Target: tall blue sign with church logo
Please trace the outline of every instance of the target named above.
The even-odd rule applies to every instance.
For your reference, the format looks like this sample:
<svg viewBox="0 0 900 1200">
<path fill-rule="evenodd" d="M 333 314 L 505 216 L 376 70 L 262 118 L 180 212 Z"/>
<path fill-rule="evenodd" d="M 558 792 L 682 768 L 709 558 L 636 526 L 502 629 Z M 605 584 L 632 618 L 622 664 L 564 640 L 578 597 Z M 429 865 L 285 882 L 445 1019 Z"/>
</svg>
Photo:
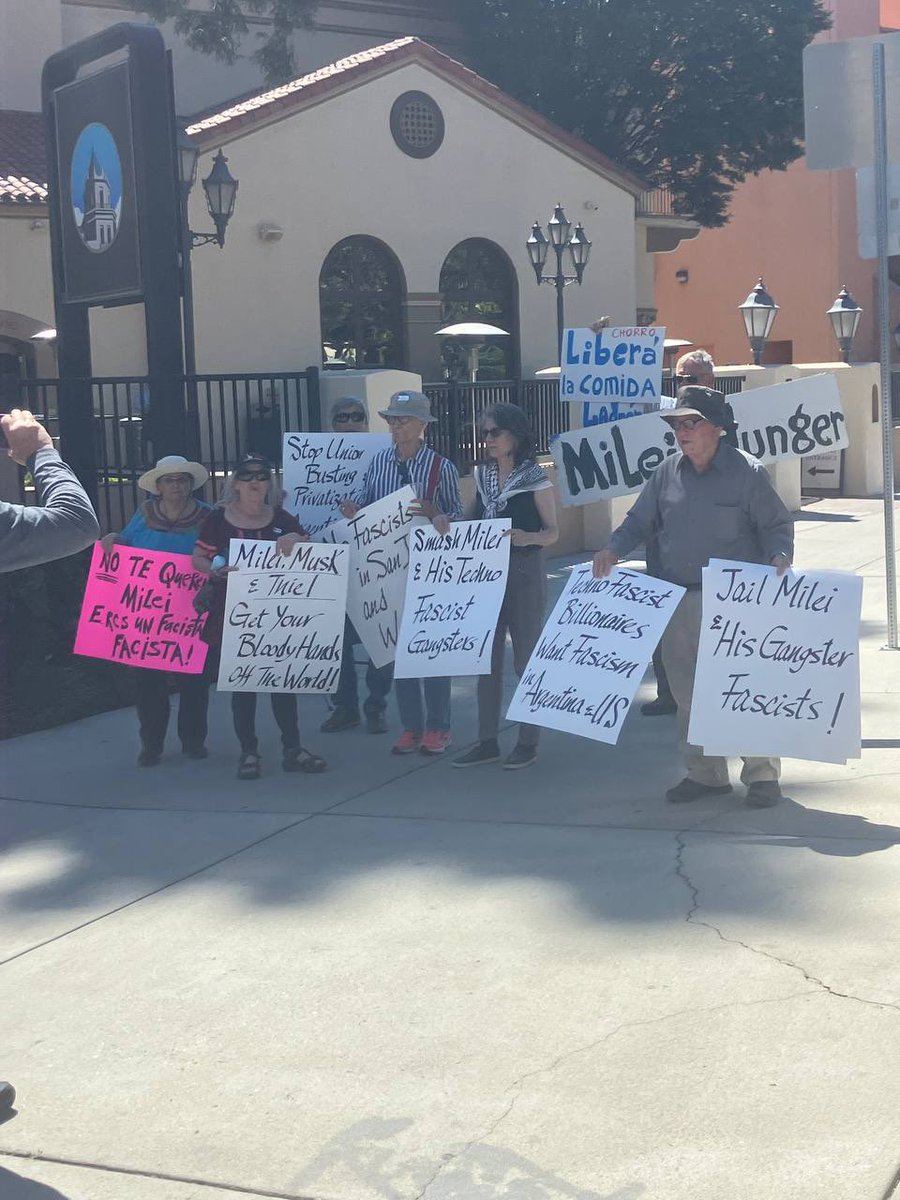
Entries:
<svg viewBox="0 0 900 1200">
<path fill-rule="evenodd" d="M 156 458 L 188 450 L 181 315 L 180 247 L 182 242 L 176 164 L 174 104 L 170 64 L 161 34 L 151 26 L 123 22 L 64 48 L 45 61 L 42 78 L 42 95 L 50 174 L 50 226 L 60 385 L 59 424 L 64 452 L 89 491 L 96 492 L 98 431 L 92 389 L 90 308 L 143 305 L 149 403 L 143 419 L 142 440 Z"/>
<path fill-rule="evenodd" d="M 56 111 L 57 157 L 58 178 L 63 192 L 60 203 L 63 295 L 66 302 L 123 303 L 139 301 L 143 295 L 140 248 L 140 231 L 137 219 L 130 72 L 127 62 L 77 80 L 58 89 Z"/>
</svg>

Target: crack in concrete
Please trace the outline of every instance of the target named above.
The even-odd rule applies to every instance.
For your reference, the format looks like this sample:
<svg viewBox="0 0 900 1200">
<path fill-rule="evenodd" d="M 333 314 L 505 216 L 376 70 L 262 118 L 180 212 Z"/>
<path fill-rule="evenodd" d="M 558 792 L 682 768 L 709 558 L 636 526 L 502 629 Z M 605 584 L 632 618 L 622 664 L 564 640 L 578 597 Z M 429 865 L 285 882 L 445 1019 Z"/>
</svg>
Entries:
<svg viewBox="0 0 900 1200">
<path fill-rule="evenodd" d="M 819 989 L 813 988 L 781 996 L 749 1001 L 732 1001 L 697 1009 L 693 1007 L 679 1010 L 653 1018 L 623 1022 L 600 1037 L 583 1046 L 575 1047 L 558 1055 L 550 1063 L 526 1072 L 509 1084 L 505 1091 L 516 1091 L 498 1117 L 493 1120 L 489 1127 L 477 1135 L 440 1163 L 414 1200 L 423 1200 L 429 1190 L 450 1165 L 461 1158 L 476 1145 L 485 1143 L 508 1118 L 522 1096 L 524 1087 L 529 1080 L 543 1074 L 550 1074 L 568 1060 L 587 1053 L 602 1046 L 624 1030 L 660 1024 L 687 1016 L 693 1017 L 738 1008 L 744 1008 L 768 1004 L 776 1004 L 807 996 L 819 995 Z"/>
<path fill-rule="evenodd" d="M 739 939 L 727 936 L 720 928 L 708 921 L 696 918 L 700 905 L 699 890 L 689 876 L 683 859 L 687 848 L 686 838 L 692 830 L 679 832 L 675 836 L 676 847 L 675 874 L 683 882 L 691 897 L 691 905 L 685 917 L 685 922 L 714 932 L 723 943 L 740 947 L 757 956 L 796 971 L 817 988 L 834 997 L 848 999 L 871 1007 L 900 1011 L 900 1005 L 894 1003 L 877 1001 L 835 989 L 818 977 L 813 975 L 800 964 L 753 946 Z"/>
</svg>

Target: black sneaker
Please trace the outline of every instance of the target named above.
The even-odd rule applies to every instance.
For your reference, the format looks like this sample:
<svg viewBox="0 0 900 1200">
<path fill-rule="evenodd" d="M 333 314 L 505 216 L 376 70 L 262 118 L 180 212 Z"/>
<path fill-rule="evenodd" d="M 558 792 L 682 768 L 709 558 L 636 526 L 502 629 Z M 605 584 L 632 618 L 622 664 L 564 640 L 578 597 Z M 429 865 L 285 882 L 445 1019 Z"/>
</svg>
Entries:
<svg viewBox="0 0 900 1200">
<path fill-rule="evenodd" d="M 666 799 L 672 803 L 683 803 L 731 793 L 733 789 L 730 784 L 715 786 L 705 785 L 687 777 L 678 784 L 666 791 Z"/>
<path fill-rule="evenodd" d="M 359 714 L 340 708 L 336 708 L 320 727 L 320 731 L 326 733 L 334 733 L 358 727 L 361 723 Z"/>
<path fill-rule="evenodd" d="M 473 767 L 496 762 L 500 760 L 500 753 L 498 744 L 496 740 L 492 740 L 478 743 L 467 751 L 452 760 L 451 766 L 455 768 Z"/>
<path fill-rule="evenodd" d="M 243 780 L 256 780 L 260 778 L 261 772 L 261 758 L 257 753 L 241 753 L 237 771 L 237 778 Z"/>
<path fill-rule="evenodd" d="M 202 760 L 208 758 L 208 749 L 201 743 L 184 743 L 182 746 L 182 752 L 185 757 L 195 760 Z"/>
<path fill-rule="evenodd" d="M 387 722 L 381 712 L 373 712 L 366 715 L 367 732 L 371 735 L 378 735 L 386 733 L 388 730 Z"/>
<path fill-rule="evenodd" d="M 513 750 L 507 757 L 503 764 L 503 769 L 510 770 L 522 769 L 530 766 L 536 761 L 537 755 L 537 751 L 536 747 L 530 746 L 516 745 Z"/>
<path fill-rule="evenodd" d="M 137 765 L 141 767 L 151 767 L 157 765 L 160 761 L 162 756 L 161 752 L 147 747 L 142 747 L 137 760 Z"/>
<path fill-rule="evenodd" d="M 748 785 L 745 803 L 750 807 L 757 808 L 775 807 L 784 796 L 777 781 L 758 781 Z"/>
</svg>

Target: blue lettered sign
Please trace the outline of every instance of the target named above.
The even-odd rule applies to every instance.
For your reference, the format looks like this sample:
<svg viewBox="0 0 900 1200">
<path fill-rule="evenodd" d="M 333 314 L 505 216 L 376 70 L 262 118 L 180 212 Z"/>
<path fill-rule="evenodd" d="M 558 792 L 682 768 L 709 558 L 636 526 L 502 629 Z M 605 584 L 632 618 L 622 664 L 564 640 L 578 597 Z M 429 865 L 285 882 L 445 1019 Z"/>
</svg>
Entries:
<svg viewBox="0 0 900 1200">
<path fill-rule="evenodd" d="M 588 328 L 567 329 L 564 333 L 561 367 L 560 399 L 569 402 L 612 402 L 642 404 L 648 407 L 658 407 L 660 399 L 665 331 L 664 327 L 632 327 L 608 327 L 596 333 Z"/>
</svg>

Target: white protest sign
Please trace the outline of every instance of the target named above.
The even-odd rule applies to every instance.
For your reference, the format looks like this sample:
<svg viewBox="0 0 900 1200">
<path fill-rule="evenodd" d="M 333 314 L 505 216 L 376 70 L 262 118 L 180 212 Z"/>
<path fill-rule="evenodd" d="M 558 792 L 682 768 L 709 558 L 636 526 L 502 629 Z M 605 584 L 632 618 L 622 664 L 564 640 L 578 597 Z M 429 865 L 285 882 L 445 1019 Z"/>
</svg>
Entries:
<svg viewBox="0 0 900 1200">
<path fill-rule="evenodd" d="M 630 706 L 654 650 L 685 589 L 632 570 L 617 568 L 604 580 L 593 579 L 590 563 L 575 568 L 547 623 L 513 697 L 507 719 L 545 726 L 615 745 Z"/>
<path fill-rule="evenodd" d="M 703 573 L 703 617 L 688 739 L 710 755 L 788 757 L 840 763 L 861 754 L 859 648 L 862 578 L 846 572 L 788 570 L 780 579 L 773 567 L 713 559 Z"/>
<path fill-rule="evenodd" d="M 336 689 L 341 664 L 349 555 L 347 546 L 299 543 L 287 557 L 279 555 L 273 542 L 231 539 L 228 563 L 237 568 L 228 575 L 218 689 L 227 691 L 316 693 L 329 694 Z"/>
<path fill-rule="evenodd" d="M 492 646 L 506 587 L 510 552 L 510 518 L 456 523 L 444 537 L 431 526 L 414 528 L 410 536 L 410 561 L 404 606 L 395 662 L 394 678 L 417 678 L 490 674 Z"/>
<path fill-rule="evenodd" d="M 565 329 L 561 359 L 560 400 L 576 402 L 614 400 L 658 405 L 660 399 L 665 335 L 665 327 L 613 326 L 595 333 L 589 328 Z"/>
<path fill-rule="evenodd" d="M 655 413 L 561 434 L 549 447 L 556 466 L 561 501 L 564 506 L 577 506 L 638 491 L 665 459 L 679 452 L 675 435 L 669 424 Z M 845 448 L 849 444 L 838 386 L 833 374 L 821 374 L 779 385 L 751 390 L 729 397 L 738 429 L 726 440 L 765 463 Z"/>
<path fill-rule="evenodd" d="M 299 433 L 285 433 L 283 443 L 283 483 L 285 491 L 284 504 L 313 538 L 340 518 L 338 507 L 342 500 L 359 491 L 367 469 L 375 454 L 391 445 L 390 434 Z"/>
<path fill-rule="evenodd" d="M 409 517 L 407 509 L 417 499 L 413 489 L 407 486 L 360 510 L 354 518 L 338 522 L 327 530 L 327 539 L 349 544 L 352 552 L 347 595 L 347 613 L 374 665 L 381 668 L 394 660 L 404 601 L 409 560 L 409 533 L 416 526 L 432 527 L 425 519 Z"/>
</svg>

